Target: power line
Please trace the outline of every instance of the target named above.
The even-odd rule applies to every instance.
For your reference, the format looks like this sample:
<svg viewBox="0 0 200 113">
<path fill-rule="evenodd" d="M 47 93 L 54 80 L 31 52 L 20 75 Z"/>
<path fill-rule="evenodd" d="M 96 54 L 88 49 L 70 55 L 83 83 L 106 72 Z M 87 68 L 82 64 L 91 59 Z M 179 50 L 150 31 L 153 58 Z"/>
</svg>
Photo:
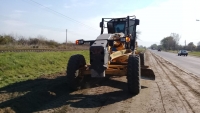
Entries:
<svg viewBox="0 0 200 113">
<path fill-rule="evenodd" d="M 28 0 L 31 1 L 33 3 L 43 7 L 51 11 L 55 14 L 57 14 L 61 16 L 70 20 L 71 21 L 81 24 L 81 25 L 89 28 L 97 31 L 100 31 L 98 30 L 97 29 L 87 25 L 74 19 L 63 14 L 56 11 L 41 4 L 33 0 Z"/>
</svg>

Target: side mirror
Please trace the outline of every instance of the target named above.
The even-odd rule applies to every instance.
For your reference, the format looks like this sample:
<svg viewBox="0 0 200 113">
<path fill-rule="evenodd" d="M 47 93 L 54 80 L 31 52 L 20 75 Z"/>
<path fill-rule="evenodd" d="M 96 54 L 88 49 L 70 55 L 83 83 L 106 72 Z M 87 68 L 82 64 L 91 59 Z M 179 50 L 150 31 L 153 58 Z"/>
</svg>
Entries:
<svg viewBox="0 0 200 113">
<path fill-rule="evenodd" d="M 100 23 L 100 27 L 103 27 L 103 23 L 101 21 Z"/>
<path fill-rule="evenodd" d="M 135 25 L 139 25 L 140 21 L 141 20 L 137 19 L 135 21 Z"/>
</svg>

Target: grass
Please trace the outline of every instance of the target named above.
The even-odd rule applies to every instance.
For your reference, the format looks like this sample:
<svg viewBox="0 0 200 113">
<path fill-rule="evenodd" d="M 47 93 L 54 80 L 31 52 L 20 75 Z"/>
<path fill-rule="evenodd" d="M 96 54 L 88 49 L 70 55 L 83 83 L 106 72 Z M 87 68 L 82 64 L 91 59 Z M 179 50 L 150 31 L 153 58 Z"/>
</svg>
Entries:
<svg viewBox="0 0 200 113">
<path fill-rule="evenodd" d="M 3 87 L 4 87 L 10 84 L 22 81 L 30 80 L 31 79 L 35 79 L 43 75 L 56 74 L 54 73 L 64 72 L 66 71 L 66 67 L 69 59 L 71 55 L 77 54 L 81 54 L 85 56 L 86 62 L 89 63 L 89 51 L 85 50 L 86 51 L 75 51 L 65 52 L 67 51 L 61 52 L 16 52 L 4 53 L 0 53 L 0 88 Z M 146 50 L 143 48 L 138 48 L 139 53 L 140 52 L 144 52 Z"/>
<path fill-rule="evenodd" d="M 194 56 L 200 57 L 200 52 L 196 51 L 191 51 L 193 52 L 189 52 L 188 54 Z"/>
<path fill-rule="evenodd" d="M 81 54 L 85 56 L 86 62 L 89 62 L 89 52 L 87 51 L 72 51 L 68 52 L 23 52 L 15 53 L 0 53 L 0 88 L 16 82 L 25 81 L 30 79 L 34 79 L 43 75 L 53 74 L 55 73 L 62 72 L 66 71 L 66 67 L 69 59 L 71 55 L 77 54 Z"/>
<path fill-rule="evenodd" d="M 140 54 L 141 53 L 145 52 L 146 49 L 144 48 L 137 48 L 137 50 Z"/>
</svg>

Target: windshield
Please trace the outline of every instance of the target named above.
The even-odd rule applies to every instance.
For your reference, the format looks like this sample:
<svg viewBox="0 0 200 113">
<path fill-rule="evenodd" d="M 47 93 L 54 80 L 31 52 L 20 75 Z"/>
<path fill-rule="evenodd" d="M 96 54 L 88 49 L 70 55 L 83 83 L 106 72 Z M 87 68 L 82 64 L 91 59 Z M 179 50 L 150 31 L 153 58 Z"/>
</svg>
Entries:
<svg viewBox="0 0 200 113">
<path fill-rule="evenodd" d="M 115 33 L 122 33 L 120 32 L 125 33 L 125 22 L 117 22 L 119 23 L 114 23 L 114 27 Z"/>
</svg>

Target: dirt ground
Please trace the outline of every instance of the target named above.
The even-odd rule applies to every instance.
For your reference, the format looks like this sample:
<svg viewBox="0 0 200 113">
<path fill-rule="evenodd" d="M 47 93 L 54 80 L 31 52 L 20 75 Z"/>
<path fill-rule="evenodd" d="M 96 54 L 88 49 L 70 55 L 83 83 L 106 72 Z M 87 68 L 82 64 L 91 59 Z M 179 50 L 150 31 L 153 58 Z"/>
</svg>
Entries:
<svg viewBox="0 0 200 113">
<path fill-rule="evenodd" d="M 34 112 L 49 113 L 90 113 L 166 113 L 200 113 L 200 78 L 190 73 L 184 72 L 184 69 L 180 69 L 169 62 L 147 51 L 146 54 L 146 65 L 148 65 L 152 68 L 154 72 L 156 77 L 155 81 L 141 79 L 141 83 L 142 87 L 141 91 L 139 95 L 131 96 L 128 92 L 125 76 L 119 77 L 114 77 L 102 79 L 91 79 L 87 84 L 87 88 L 79 90 L 80 91 L 70 92 L 67 87 L 66 78 L 65 74 L 59 74 L 53 77 L 41 77 L 40 79 L 23 82 L 14 84 L 10 86 L 6 87 L 0 89 L 0 112 L 17 113 L 30 113 Z"/>
</svg>

